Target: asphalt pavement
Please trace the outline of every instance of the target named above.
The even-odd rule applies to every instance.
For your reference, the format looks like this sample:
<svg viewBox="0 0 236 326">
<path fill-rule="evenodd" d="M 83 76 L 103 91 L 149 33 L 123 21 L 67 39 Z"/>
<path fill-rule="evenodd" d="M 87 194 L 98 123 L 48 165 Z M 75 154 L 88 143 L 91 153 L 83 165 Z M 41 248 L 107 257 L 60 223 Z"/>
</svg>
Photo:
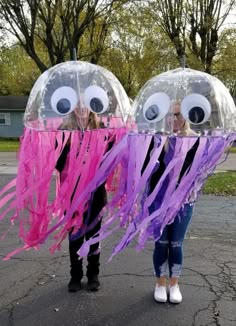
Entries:
<svg viewBox="0 0 236 326">
<path fill-rule="evenodd" d="M 61 251 L 51 255 L 48 250 L 53 240 L 49 240 L 38 250 L 32 250 L 18 254 L 8 261 L 0 260 L 0 326 L 155 326 L 236 326 L 236 197 L 201 196 L 195 207 L 194 214 L 184 244 L 184 267 L 180 285 L 183 296 L 183 302 L 178 305 L 168 303 L 160 304 L 154 301 L 153 295 L 155 280 L 152 262 L 153 243 L 149 243 L 143 251 L 137 253 L 134 242 L 122 253 L 114 257 L 112 261 L 107 263 L 113 248 L 121 235 L 121 231 L 113 236 L 103 241 L 101 255 L 101 289 L 96 293 L 89 293 L 86 289 L 86 278 L 84 278 L 82 290 L 76 293 L 70 293 L 66 290 L 69 279 L 69 266 L 68 243 L 66 239 L 63 243 Z M 16 159 L 14 153 L 0 153 L 0 189 L 14 177 L 16 172 Z M 11 228 L 5 238 L 0 243 L 0 254 L 2 258 L 12 250 L 21 246 L 17 225 Z M 0 222 L 0 236 L 10 227 L 9 216 Z M 232 153 L 227 163 L 234 170 L 236 156 Z"/>
</svg>

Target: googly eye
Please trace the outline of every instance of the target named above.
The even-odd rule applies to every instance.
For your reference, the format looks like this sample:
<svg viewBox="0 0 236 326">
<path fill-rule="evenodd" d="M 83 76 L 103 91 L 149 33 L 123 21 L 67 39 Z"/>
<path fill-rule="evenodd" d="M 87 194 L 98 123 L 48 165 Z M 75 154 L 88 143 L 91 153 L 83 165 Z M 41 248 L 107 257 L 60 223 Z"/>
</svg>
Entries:
<svg viewBox="0 0 236 326">
<path fill-rule="evenodd" d="M 169 110 L 170 102 L 169 96 L 164 93 L 160 92 L 152 95 L 147 99 L 143 107 L 143 113 L 144 119 L 148 122 L 157 122 L 162 120 L 167 114 Z"/>
<path fill-rule="evenodd" d="M 73 88 L 67 86 L 63 86 L 55 90 L 51 97 L 51 104 L 53 111 L 60 115 L 66 115 L 74 110 L 77 104 L 78 100 L 78 98 L 76 92 Z"/>
<path fill-rule="evenodd" d="M 86 89 L 84 92 L 84 102 L 87 108 L 88 108 L 93 112 L 97 114 L 101 114 L 108 110 L 109 105 L 109 101 L 107 93 L 100 87 L 96 85 L 92 85 L 87 88 Z"/>
<path fill-rule="evenodd" d="M 211 114 L 211 106 L 209 102 L 203 95 L 199 94 L 191 94 L 187 96 L 186 96 L 181 103 L 181 113 L 185 120 L 186 120 L 192 124 L 198 125 L 201 124 L 205 123 L 209 118 Z"/>
</svg>

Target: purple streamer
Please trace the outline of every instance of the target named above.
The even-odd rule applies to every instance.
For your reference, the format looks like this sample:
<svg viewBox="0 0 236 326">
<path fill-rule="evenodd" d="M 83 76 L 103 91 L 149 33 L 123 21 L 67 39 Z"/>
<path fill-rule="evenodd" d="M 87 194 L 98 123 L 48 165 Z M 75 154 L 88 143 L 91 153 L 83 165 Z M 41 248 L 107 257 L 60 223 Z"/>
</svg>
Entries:
<svg viewBox="0 0 236 326">
<path fill-rule="evenodd" d="M 147 187 L 145 187 L 147 181 L 150 177 L 156 165 L 165 141 L 164 137 L 148 135 L 129 135 L 126 151 L 123 155 L 128 167 L 128 175 L 127 186 L 122 188 L 120 195 L 126 189 L 128 196 L 127 200 L 124 204 L 112 217 L 104 218 L 104 223 L 100 231 L 82 247 L 79 253 L 82 257 L 87 255 L 89 246 L 105 238 L 110 235 L 118 229 L 117 225 L 111 230 L 112 225 L 118 222 L 121 228 L 124 228 L 125 233 L 114 249 L 111 258 L 118 253 L 126 248 L 133 239 L 139 235 L 137 249 L 139 250 L 143 248 L 148 240 L 158 240 L 163 230 L 166 225 L 172 223 L 175 217 L 185 203 L 195 201 L 197 196 L 208 176 L 213 173 L 215 166 L 225 150 L 234 139 L 236 139 L 236 135 L 217 137 L 200 137 L 200 142 L 191 166 L 188 171 L 186 171 L 178 186 L 178 178 L 187 153 L 198 139 L 196 136 L 190 137 L 169 137 L 170 152 L 165 157 L 166 169 L 151 194 L 147 195 Z M 147 139 L 149 145 L 152 137 L 155 137 L 154 146 L 149 163 L 141 176 L 141 171 L 145 157 L 147 153 L 148 145 L 142 153 L 146 153 L 142 157 L 135 155 Z M 156 209 L 150 216 L 148 209 L 156 199 L 160 191 L 163 184 L 168 177 L 169 179 L 166 191 L 160 207 Z M 132 209 L 138 197 L 140 212 L 134 213 Z M 162 145 L 158 145 L 160 140 L 162 141 Z M 112 208 L 108 203 L 107 207 Z M 120 182 L 124 182 L 123 178 Z"/>
</svg>

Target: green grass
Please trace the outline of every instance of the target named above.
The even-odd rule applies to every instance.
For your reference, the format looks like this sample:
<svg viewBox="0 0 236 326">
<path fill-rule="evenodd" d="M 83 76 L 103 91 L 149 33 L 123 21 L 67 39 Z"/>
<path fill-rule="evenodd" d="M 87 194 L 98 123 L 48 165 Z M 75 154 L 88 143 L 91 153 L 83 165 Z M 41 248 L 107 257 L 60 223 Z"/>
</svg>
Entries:
<svg viewBox="0 0 236 326">
<path fill-rule="evenodd" d="M 230 153 L 236 153 L 236 147 L 233 147 L 230 149 Z"/>
<path fill-rule="evenodd" d="M 0 138 L 0 152 L 14 152 L 18 150 L 19 146 L 19 140 L 15 139 L 6 139 Z"/>
<path fill-rule="evenodd" d="M 236 196 L 236 172 L 234 171 L 226 172 L 219 172 L 209 177 L 203 189 L 203 194 L 209 194 L 227 196 Z"/>
</svg>

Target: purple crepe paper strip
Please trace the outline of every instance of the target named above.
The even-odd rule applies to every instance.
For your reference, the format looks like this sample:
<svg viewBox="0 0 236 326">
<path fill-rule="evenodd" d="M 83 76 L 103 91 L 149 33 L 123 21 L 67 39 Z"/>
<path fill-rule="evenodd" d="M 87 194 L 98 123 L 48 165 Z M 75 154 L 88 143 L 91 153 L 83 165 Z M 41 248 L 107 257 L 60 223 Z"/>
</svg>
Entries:
<svg viewBox="0 0 236 326">
<path fill-rule="evenodd" d="M 113 251 L 111 258 L 126 247 L 138 233 L 140 234 L 137 249 L 142 249 L 149 238 L 155 237 L 156 241 L 160 236 L 162 231 L 167 224 L 171 223 L 180 210 L 183 204 L 188 202 L 190 196 L 193 192 L 198 182 L 200 188 L 203 184 L 207 175 L 211 173 L 224 150 L 236 136 L 229 137 L 215 137 L 209 138 L 205 137 L 201 137 L 195 158 L 190 169 L 183 177 L 178 187 L 176 189 L 179 174 L 183 164 L 187 152 L 193 145 L 197 141 L 197 137 L 176 137 L 174 148 L 174 159 L 170 161 L 154 190 L 148 197 L 144 192 L 141 202 L 145 198 L 142 207 L 142 212 L 132 219 L 128 226 L 125 234 Z M 87 255 L 89 246 L 103 239 L 117 229 L 117 227 L 104 234 L 104 231 L 116 221 L 120 214 L 124 213 L 123 220 L 127 220 L 127 215 L 131 211 L 128 209 L 120 209 L 119 212 L 109 219 L 109 223 L 105 222 L 100 231 L 95 237 L 89 240 L 79 252 L 81 256 Z M 164 180 L 167 176 L 171 176 L 171 180 L 168 185 L 161 207 L 148 216 L 148 208 L 155 199 L 158 192 Z M 141 166 L 139 161 L 135 164 L 129 164 L 129 173 L 128 177 L 131 178 L 129 192 L 131 194 L 131 185 L 139 183 L 136 179 L 132 181 L 132 175 L 136 178 L 140 173 L 136 169 L 135 173 L 130 172 L 137 166 Z M 144 174 L 147 170 L 150 176 L 156 163 L 155 160 L 145 169 Z M 136 142 L 133 140 L 131 153 L 135 153 L 135 145 L 140 148 L 140 140 Z M 126 207 L 133 203 L 133 198 L 138 195 L 138 190 L 137 193 L 133 193 L 133 197 L 127 200 L 125 204 Z M 150 229 L 150 225 L 155 225 L 155 231 L 157 231 L 156 225 L 159 225 L 159 231 L 157 235 L 154 234 L 154 228 Z M 143 180 L 147 181 L 146 175 Z"/>
<path fill-rule="evenodd" d="M 135 199 L 137 195 L 142 188 L 144 189 L 147 181 L 151 174 L 163 147 L 166 138 L 163 137 L 159 144 L 158 148 L 154 149 L 152 156 L 142 176 L 141 175 L 141 168 L 143 165 L 148 149 L 150 143 L 153 136 L 151 135 L 138 134 L 136 135 L 131 135 L 131 141 L 129 144 L 134 147 L 134 137 L 138 137 L 137 147 L 135 152 L 138 153 L 138 148 L 142 147 L 139 145 L 146 143 L 147 148 L 143 148 L 143 151 L 145 154 L 142 158 L 143 161 L 142 164 L 138 164 L 140 169 L 139 174 L 141 177 L 138 184 L 137 189 L 134 190 L 131 198 L 127 198 L 127 201 L 121 209 L 111 218 L 103 224 L 100 231 L 92 238 L 88 242 L 90 245 L 99 241 L 100 241 L 101 237 L 104 237 L 105 228 L 106 229 L 112 225 L 117 219 L 120 215 L 124 214 L 124 218 L 127 220 L 129 216 L 129 213 L 131 209 Z M 89 253 L 85 250 L 85 246 L 82 246 L 79 252 L 80 256 L 85 256 Z M 132 183 L 134 174 L 131 170 L 128 176 L 128 181 L 130 178 Z M 127 156 L 128 160 L 133 159 L 135 157 Z M 146 138 L 150 138 L 147 143 Z M 136 159 L 137 158 L 139 160 L 137 155 Z M 121 224 L 124 225 L 124 222 Z M 129 147 L 128 150 L 129 153 Z"/>
<path fill-rule="evenodd" d="M 140 219 L 140 215 L 135 221 L 130 224 L 128 229 L 126 233 L 122 239 L 119 243 L 115 248 L 112 256 L 116 254 L 126 247 L 134 236 L 136 236 L 148 223 L 148 215 L 150 214 L 147 214 L 148 209 L 147 209 L 153 201 L 161 187 L 163 181 L 169 174 L 172 171 L 180 164 L 180 158 L 177 158 L 170 161 L 157 185 L 152 193 L 146 200 L 143 211 L 144 211 L 144 215 L 142 217 L 142 222 L 137 225 Z M 176 146 L 178 152 L 179 148 L 179 145 L 182 141 L 179 141 Z M 154 167 L 155 165 L 155 160 L 154 162 Z"/>
<path fill-rule="evenodd" d="M 194 181 L 195 181 L 194 177 L 196 177 L 196 172 L 202 169 L 202 165 L 203 166 L 207 164 L 201 158 L 200 149 L 199 147 L 198 152 L 198 159 L 194 160 L 194 164 L 192 165 L 191 170 L 181 181 L 181 183 L 174 194 L 174 197 L 168 199 L 167 205 L 169 205 L 169 209 L 166 213 L 166 217 L 163 220 L 162 225 L 162 229 L 166 226 L 164 225 L 171 223 L 179 211 L 181 207 L 181 202 L 183 205 L 195 185 Z M 214 158 L 213 152 L 209 153 L 211 158 L 211 166 L 214 166 L 216 162 L 220 156 L 223 151 L 219 152 L 219 146 L 220 140 L 218 139 L 212 146 L 214 150 L 218 155 L 218 157 Z M 202 157 L 208 152 L 208 148 L 209 144 L 203 143 L 202 138 L 201 141 L 200 148 L 202 145 L 206 145 L 208 146 L 203 146 L 202 151 Z M 161 233 L 158 236 L 155 237 L 157 241 Z M 210 139 L 211 145 L 214 140 Z"/>
<path fill-rule="evenodd" d="M 125 148 L 125 156 L 123 153 L 123 155 L 126 159 L 126 164 L 128 164 L 128 161 L 134 157 L 131 158 L 128 154 L 130 154 L 130 148 L 129 146 L 133 147 L 137 137 L 138 137 L 138 141 L 139 149 L 141 145 L 144 145 L 140 148 L 142 148 L 143 153 L 146 153 L 142 156 L 143 162 L 145 158 L 148 150 L 152 135 L 138 134 L 131 134 L 130 136 L 129 134 L 130 141 L 126 143 L 130 145 Z M 96 239 L 92 237 L 89 241 L 88 239 L 88 244 L 92 244 L 98 241 L 104 237 L 105 231 L 107 229 L 124 213 L 124 210 L 128 208 L 130 210 L 132 206 L 132 202 L 129 198 L 128 201 L 119 209 L 117 213 L 116 213 L 103 224 L 98 234 L 95 235 Z M 80 256 L 85 256 L 89 253 L 87 251 L 89 247 L 86 245 L 87 246 L 82 246 L 79 252 Z M 124 184 L 128 182 L 127 177 L 126 175 L 124 179 L 120 180 L 120 184 Z M 111 209 L 110 205 L 109 204 L 105 207 Z M 147 138 L 148 136 L 149 140 L 147 142 Z M 122 189 L 125 191 L 126 187 Z M 131 179 L 130 177 L 131 181 L 132 183 L 132 177 Z M 127 215 L 124 216 L 127 218 Z M 110 230 L 108 233 L 110 234 Z M 124 220 L 123 223 L 121 224 L 124 224 Z M 121 153 L 118 154 L 121 155 Z M 145 148 L 144 146 L 145 143 Z M 134 194 L 133 197 L 135 196 Z M 137 147 L 136 150 L 137 151 Z M 136 153 L 137 156 L 137 152 Z"/>
</svg>

